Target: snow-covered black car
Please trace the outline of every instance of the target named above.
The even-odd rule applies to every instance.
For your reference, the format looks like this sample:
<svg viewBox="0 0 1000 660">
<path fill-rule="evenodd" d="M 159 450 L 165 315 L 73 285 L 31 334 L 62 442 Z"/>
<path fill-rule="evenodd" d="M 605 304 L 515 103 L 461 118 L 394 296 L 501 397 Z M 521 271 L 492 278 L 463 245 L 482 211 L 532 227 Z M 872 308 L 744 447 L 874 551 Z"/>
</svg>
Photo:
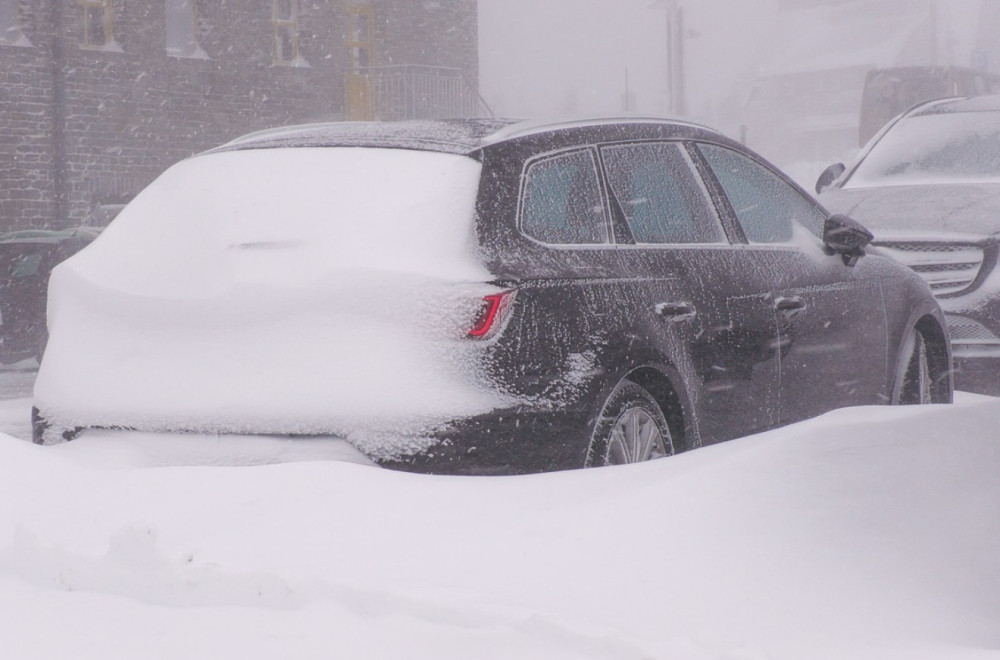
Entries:
<svg viewBox="0 0 1000 660">
<path fill-rule="evenodd" d="M 820 200 L 830 209 L 851 215 L 876 231 L 875 244 L 920 274 L 930 284 L 945 313 L 953 348 L 956 388 L 1000 396 L 1000 269 L 996 269 L 1000 252 L 1000 95 L 937 100 L 921 104 L 896 118 L 878 133 L 850 166 L 831 165 L 817 184 Z"/>
<path fill-rule="evenodd" d="M 889 257 L 865 253 L 872 234 L 846 216 L 831 216 L 779 172 L 742 146 L 707 128 L 674 121 L 621 119 L 545 125 L 486 120 L 308 125 L 253 134 L 172 167 L 136 198 L 90 247 L 55 270 L 50 291 L 50 345 L 35 386 L 34 438 L 41 443 L 69 439 L 96 427 L 171 432 L 343 437 L 383 466 L 447 473 L 515 473 L 641 461 L 801 420 L 844 405 L 951 401 L 949 350 L 942 313 L 924 281 Z"/>
</svg>

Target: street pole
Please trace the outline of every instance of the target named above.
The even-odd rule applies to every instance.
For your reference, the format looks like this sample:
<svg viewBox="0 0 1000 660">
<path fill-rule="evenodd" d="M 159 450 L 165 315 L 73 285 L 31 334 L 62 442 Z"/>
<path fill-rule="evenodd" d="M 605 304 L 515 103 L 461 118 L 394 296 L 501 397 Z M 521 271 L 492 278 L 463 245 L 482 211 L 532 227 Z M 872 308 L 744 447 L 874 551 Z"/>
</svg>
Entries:
<svg viewBox="0 0 1000 660">
<path fill-rule="evenodd" d="M 673 19 L 675 6 L 673 0 L 665 0 L 666 20 L 665 28 L 666 40 L 667 80 L 668 103 L 667 110 L 668 114 L 672 115 L 676 114 L 675 110 L 676 100 L 676 85 L 674 71 L 674 26 Z"/>
<path fill-rule="evenodd" d="M 675 114 L 682 116 L 686 113 L 685 92 L 685 42 L 684 11 L 682 6 L 675 9 L 676 25 L 676 33 L 675 37 L 676 43 L 676 66 L 675 76 L 677 88 L 675 107 Z"/>
<path fill-rule="evenodd" d="M 677 0 L 655 0 L 648 8 L 665 8 L 665 27 L 666 64 L 667 72 L 666 82 L 667 92 L 667 113 L 671 115 L 683 115 L 685 111 L 685 98 L 684 43 L 685 39 L 684 16 L 683 8 L 678 6 Z"/>
<path fill-rule="evenodd" d="M 939 22 L 937 0 L 929 0 L 929 26 L 931 33 L 931 64 L 935 66 L 939 65 Z"/>
</svg>

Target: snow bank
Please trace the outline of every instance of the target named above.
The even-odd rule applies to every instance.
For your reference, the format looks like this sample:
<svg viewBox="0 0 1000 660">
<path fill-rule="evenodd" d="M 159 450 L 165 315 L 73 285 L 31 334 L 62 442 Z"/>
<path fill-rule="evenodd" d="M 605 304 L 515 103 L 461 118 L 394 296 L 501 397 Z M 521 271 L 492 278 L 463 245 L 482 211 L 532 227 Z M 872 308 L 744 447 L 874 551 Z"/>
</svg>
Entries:
<svg viewBox="0 0 1000 660">
<path fill-rule="evenodd" d="M 643 465 L 512 478 L 425 477 L 265 450 L 274 461 L 301 461 L 253 467 L 219 467 L 221 453 L 180 450 L 170 437 L 130 443 L 128 436 L 93 436 L 53 448 L 0 437 L 0 633 L 7 658 L 241 657 L 246 658 L 602 658 L 688 660 L 1000 659 L 1000 439 L 995 432 L 1000 400 L 964 395 L 956 406 L 843 409 L 809 422 Z M 238 452 L 233 464 L 249 462 Z"/>
</svg>

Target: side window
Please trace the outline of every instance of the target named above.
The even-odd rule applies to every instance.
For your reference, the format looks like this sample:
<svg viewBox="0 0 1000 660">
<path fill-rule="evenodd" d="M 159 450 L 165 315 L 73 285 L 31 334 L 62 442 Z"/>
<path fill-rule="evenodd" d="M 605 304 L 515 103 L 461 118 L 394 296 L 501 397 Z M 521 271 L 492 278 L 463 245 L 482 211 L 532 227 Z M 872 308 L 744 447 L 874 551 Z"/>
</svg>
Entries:
<svg viewBox="0 0 1000 660">
<path fill-rule="evenodd" d="M 525 234 L 543 243 L 569 245 L 580 244 L 607 244 L 609 238 L 595 160 L 591 151 L 585 150 L 556 156 L 531 164 L 526 172 L 523 193 L 521 227 Z"/>
<path fill-rule="evenodd" d="M 13 277 L 18 278 L 33 276 L 38 274 L 40 269 L 42 258 L 42 253 L 21 255 L 17 260 L 13 268 Z"/>
<path fill-rule="evenodd" d="M 694 243 L 718 243 L 726 241 L 722 228 L 708 204 L 700 183 L 693 173 L 688 157 L 679 145 L 672 143 L 648 143 L 605 147 L 602 152 L 612 191 L 623 211 L 635 242 L 641 244 Z"/>
<path fill-rule="evenodd" d="M 730 149 L 708 144 L 698 144 L 699 149 L 709 164 L 730 202 L 749 242 L 761 244 L 783 243 L 792 241 L 799 228 L 804 228 L 816 236 L 821 237 L 826 216 L 818 206 L 768 169 L 744 155 Z"/>
</svg>

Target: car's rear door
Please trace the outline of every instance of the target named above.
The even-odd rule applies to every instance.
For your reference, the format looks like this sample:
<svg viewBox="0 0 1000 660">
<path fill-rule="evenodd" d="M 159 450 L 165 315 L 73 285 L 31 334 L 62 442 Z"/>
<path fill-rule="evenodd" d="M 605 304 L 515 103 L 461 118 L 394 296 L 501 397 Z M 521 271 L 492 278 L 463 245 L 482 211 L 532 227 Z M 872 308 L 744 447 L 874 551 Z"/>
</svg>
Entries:
<svg viewBox="0 0 1000 660">
<path fill-rule="evenodd" d="M 840 256 L 825 254 L 820 237 L 827 213 L 771 168 L 743 153 L 723 146 L 701 143 L 697 146 L 714 176 L 746 238 L 745 252 L 769 278 L 769 291 L 779 324 L 781 385 L 780 422 L 787 423 L 817 415 L 836 407 L 883 402 L 885 389 L 886 327 L 880 279 L 868 274 L 865 265 L 847 265 Z"/>
<path fill-rule="evenodd" d="M 732 248 L 728 234 L 714 208 L 683 143 L 673 141 L 652 141 L 602 145 L 601 158 L 611 193 L 612 210 L 622 228 L 616 239 L 622 264 L 642 292 L 643 306 L 636 313 L 654 315 L 659 336 L 639 338 L 659 345 L 669 359 L 684 375 L 704 443 L 718 441 L 768 428 L 777 422 L 778 387 L 777 332 L 774 312 L 765 296 L 765 282 L 760 273 L 752 270 L 744 252 Z"/>
</svg>

